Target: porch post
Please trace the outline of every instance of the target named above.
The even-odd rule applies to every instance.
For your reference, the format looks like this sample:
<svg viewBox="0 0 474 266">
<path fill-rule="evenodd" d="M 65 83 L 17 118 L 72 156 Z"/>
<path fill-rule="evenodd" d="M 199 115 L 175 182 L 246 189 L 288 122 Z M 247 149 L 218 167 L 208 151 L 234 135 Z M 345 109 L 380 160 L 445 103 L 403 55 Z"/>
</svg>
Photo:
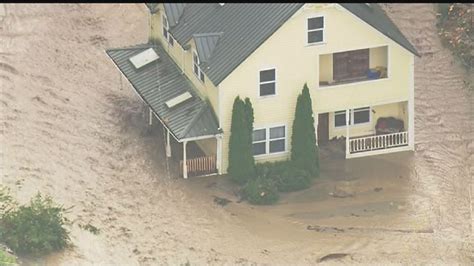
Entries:
<svg viewBox="0 0 474 266">
<path fill-rule="evenodd" d="M 415 113 L 414 106 L 414 56 L 412 56 L 410 62 L 410 68 L 409 78 L 410 82 L 409 87 L 408 111 L 408 144 L 411 150 L 414 150 L 415 138 L 415 132 L 414 117 Z"/>
<path fill-rule="evenodd" d="M 317 113 L 312 113 L 314 114 L 315 128 L 315 129 L 316 145 L 319 146 L 318 130 L 319 116 L 319 114 Z"/>
<path fill-rule="evenodd" d="M 218 135 L 217 137 L 216 135 L 216 167 L 218 171 L 218 174 L 221 175 L 222 173 L 221 167 L 222 151 L 222 136 Z"/>
<path fill-rule="evenodd" d="M 187 162 L 186 149 L 187 141 L 184 141 L 183 144 L 183 175 L 184 179 L 187 179 L 188 177 L 187 169 L 187 165 L 186 160 Z"/>
<path fill-rule="evenodd" d="M 152 110 L 153 109 L 149 108 L 149 123 L 150 127 L 152 124 L 152 120 L 153 116 Z"/>
<path fill-rule="evenodd" d="M 170 140 L 170 133 L 168 129 L 167 130 L 166 146 L 166 155 L 167 157 L 171 157 L 171 153 Z"/>
<path fill-rule="evenodd" d="M 345 113 L 346 119 L 346 157 L 347 159 L 350 153 L 350 142 L 349 140 L 350 136 L 349 123 L 350 119 L 349 114 L 349 109 L 346 109 L 346 115 Z"/>
</svg>

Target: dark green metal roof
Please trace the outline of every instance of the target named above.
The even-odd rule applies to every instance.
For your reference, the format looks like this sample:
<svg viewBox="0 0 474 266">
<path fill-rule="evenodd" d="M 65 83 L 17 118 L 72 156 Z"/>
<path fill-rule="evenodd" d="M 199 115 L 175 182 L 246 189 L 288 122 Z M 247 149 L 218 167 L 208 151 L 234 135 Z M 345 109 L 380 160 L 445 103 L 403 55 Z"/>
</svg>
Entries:
<svg viewBox="0 0 474 266">
<path fill-rule="evenodd" d="M 203 57 L 210 59 L 203 63 L 203 70 L 210 80 L 216 85 L 220 83 L 298 10 L 305 4 L 301 3 L 227 3 L 222 7 L 218 3 L 198 4 L 191 3 L 181 4 L 174 4 L 166 3 L 165 10 L 175 10 L 176 12 L 168 11 L 175 19 L 179 13 L 178 23 L 171 27 L 170 31 L 174 38 L 183 46 L 196 34 L 205 35 L 218 32 L 223 34 L 219 35 L 218 44 L 211 50 L 212 54 L 207 54 Z M 376 3 L 368 6 L 364 3 L 341 3 L 340 5 L 370 25 L 414 54 L 419 55 L 417 51 L 398 29 L 381 8 Z"/>
<path fill-rule="evenodd" d="M 175 137 L 179 141 L 184 139 L 219 134 L 217 118 L 209 104 L 204 100 L 200 98 L 192 84 L 179 68 L 160 45 L 154 44 L 142 44 L 132 47 L 114 49 L 110 49 L 106 51 L 108 55 L 129 81 L 135 90 L 171 132 Z M 159 59 L 140 68 L 137 70 L 129 60 L 129 58 L 142 52 L 151 47 L 158 54 Z M 192 96 L 192 98 L 171 108 L 166 107 L 165 102 L 185 92 L 189 92 Z"/>
</svg>

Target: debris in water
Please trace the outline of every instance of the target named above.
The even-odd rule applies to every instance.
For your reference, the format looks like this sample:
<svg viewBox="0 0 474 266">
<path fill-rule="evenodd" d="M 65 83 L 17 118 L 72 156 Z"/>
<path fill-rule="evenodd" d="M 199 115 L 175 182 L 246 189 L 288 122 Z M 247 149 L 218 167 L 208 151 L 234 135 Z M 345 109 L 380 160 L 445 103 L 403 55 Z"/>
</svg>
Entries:
<svg viewBox="0 0 474 266">
<path fill-rule="evenodd" d="M 383 190 L 383 188 L 381 187 L 378 187 L 374 188 L 374 190 L 375 192 L 379 192 Z"/>
<path fill-rule="evenodd" d="M 225 198 L 221 198 L 221 197 L 214 196 L 214 202 L 219 205 L 222 206 L 224 206 L 231 202 L 232 202 L 232 201 Z"/>
<path fill-rule="evenodd" d="M 332 253 L 327 255 L 326 255 L 322 257 L 318 260 L 319 263 L 325 261 L 334 259 L 338 259 L 343 258 L 351 254 L 345 253 Z"/>
<path fill-rule="evenodd" d="M 339 190 L 335 190 L 334 192 L 330 192 L 329 195 L 337 198 L 343 198 L 352 197 L 355 196 L 351 193 L 345 192 L 347 191 Z"/>
</svg>

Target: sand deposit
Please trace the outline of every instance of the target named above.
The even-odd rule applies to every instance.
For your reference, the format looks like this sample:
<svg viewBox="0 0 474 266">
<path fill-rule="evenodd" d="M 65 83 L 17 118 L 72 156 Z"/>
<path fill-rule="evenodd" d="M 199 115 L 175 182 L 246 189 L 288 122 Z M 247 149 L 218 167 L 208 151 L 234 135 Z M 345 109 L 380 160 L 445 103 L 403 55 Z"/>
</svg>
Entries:
<svg viewBox="0 0 474 266">
<path fill-rule="evenodd" d="M 450 52 L 441 46 L 435 29 L 436 12 L 431 4 L 404 5 L 392 4 L 385 6 L 390 16 L 421 53 L 422 58 L 415 58 L 415 98 L 416 152 L 342 161 L 345 167 L 336 167 L 336 159 L 324 164 L 324 176 L 310 190 L 284 195 L 278 205 L 271 207 L 255 207 L 239 201 L 225 180 L 212 177 L 188 180 L 168 178 L 163 147 L 163 135 L 159 128 L 147 129 L 147 113 L 142 104 L 104 52 L 106 48 L 127 46 L 148 41 L 148 11 L 143 4 L 80 4 L 28 5 L 10 4 L 4 7 L 5 16 L 0 18 L 0 181 L 11 188 L 18 201 L 25 202 L 38 191 L 52 195 L 55 200 L 67 206 L 74 206 L 68 216 L 76 222 L 72 229 L 73 249 L 38 260 L 49 265 L 101 265 L 212 264 L 268 263 L 275 264 L 313 264 L 318 262 L 474 264 L 472 201 L 469 197 L 473 187 L 472 175 L 474 171 L 473 99 L 463 81 L 464 71 L 454 62 Z M 102 231 L 98 236 L 80 228 L 78 224 L 93 224 Z M 213 203 L 214 195 L 233 201 L 224 206 Z M 353 196 L 336 198 L 328 194 L 341 189 Z"/>
</svg>

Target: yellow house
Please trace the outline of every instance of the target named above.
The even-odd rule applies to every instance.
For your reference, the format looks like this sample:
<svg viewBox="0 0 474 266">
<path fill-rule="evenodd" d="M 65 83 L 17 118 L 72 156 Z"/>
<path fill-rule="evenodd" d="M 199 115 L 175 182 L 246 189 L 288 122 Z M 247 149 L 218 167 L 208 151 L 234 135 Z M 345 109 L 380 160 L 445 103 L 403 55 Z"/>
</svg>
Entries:
<svg viewBox="0 0 474 266">
<path fill-rule="evenodd" d="M 290 139 L 297 97 L 306 83 L 309 87 L 312 100 L 318 146 L 335 138 L 344 137 L 346 144 L 346 158 L 351 158 L 414 149 L 414 56 L 419 54 L 377 4 L 359 3 L 323 4 L 277 3 L 246 4 L 222 3 L 201 4 L 165 3 L 161 4 L 147 4 L 150 10 L 150 43 L 129 48 L 113 49 L 106 51 L 141 97 L 150 107 L 150 114 L 154 114 L 177 141 L 183 143 L 183 175 L 186 179 L 191 163 L 195 169 L 205 161 L 191 161 L 186 158 L 186 143 L 194 140 L 210 159 L 218 174 L 226 174 L 233 100 L 238 96 L 251 99 L 255 116 L 253 138 L 254 155 L 257 162 L 289 158 L 291 147 Z M 157 60 L 144 68 L 153 68 L 153 64 L 171 65 L 165 73 L 179 73 L 166 89 L 171 92 L 165 96 L 155 93 L 161 89 L 151 87 L 143 88 L 143 84 L 151 84 L 170 79 L 167 75 L 131 67 L 129 57 L 138 56 L 150 48 L 155 51 L 150 60 Z M 186 121 L 178 117 L 174 121 L 182 127 L 171 126 L 170 113 L 183 113 L 190 103 L 198 101 L 203 111 L 195 113 Z M 159 100 L 181 102 L 175 110 L 156 104 Z M 175 93 L 176 83 L 185 84 L 186 89 Z M 184 91 L 189 92 L 189 100 L 182 96 Z M 143 81 L 144 77 L 157 80 Z"/>
</svg>

